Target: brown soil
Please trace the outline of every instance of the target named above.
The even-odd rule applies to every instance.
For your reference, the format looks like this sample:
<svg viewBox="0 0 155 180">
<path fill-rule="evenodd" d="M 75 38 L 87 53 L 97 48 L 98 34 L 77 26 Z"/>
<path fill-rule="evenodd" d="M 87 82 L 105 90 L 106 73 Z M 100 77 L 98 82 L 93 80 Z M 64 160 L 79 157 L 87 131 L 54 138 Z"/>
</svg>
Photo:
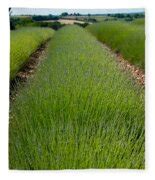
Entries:
<svg viewBox="0 0 155 180">
<path fill-rule="evenodd" d="M 120 70 L 127 71 L 128 71 L 138 84 L 143 85 L 141 86 L 145 86 L 145 75 L 143 70 L 130 63 L 125 59 L 124 60 L 123 56 L 119 53 L 114 52 L 111 48 L 110 49 L 107 45 L 103 44 L 101 45 L 111 53 L 114 58 L 115 56 L 116 61 L 118 62 L 119 66 L 122 69 Z"/>
<path fill-rule="evenodd" d="M 31 55 L 29 58 L 28 62 L 20 69 L 15 78 L 11 81 L 10 82 L 10 100 L 14 100 L 17 95 L 17 92 L 20 85 L 26 85 L 27 80 L 31 77 L 32 77 L 37 68 L 37 67 L 41 61 L 41 60 L 45 59 L 43 58 L 46 54 L 46 51 L 45 51 L 47 47 L 48 41 L 51 39 L 48 39 L 45 43 L 41 44 L 39 48 L 33 53 Z"/>
</svg>

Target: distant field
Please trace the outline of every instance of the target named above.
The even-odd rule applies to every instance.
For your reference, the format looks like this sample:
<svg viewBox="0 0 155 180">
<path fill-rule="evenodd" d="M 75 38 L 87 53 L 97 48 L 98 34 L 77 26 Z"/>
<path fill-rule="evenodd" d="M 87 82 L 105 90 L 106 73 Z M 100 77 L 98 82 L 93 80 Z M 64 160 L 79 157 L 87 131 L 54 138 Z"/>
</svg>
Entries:
<svg viewBox="0 0 155 180">
<path fill-rule="evenodd" d="M 68 19 L 61 19 L 57 20 L 48 20 L 43 22 L 53 22 L 57 21 L 63 24 L 70 24 L 79 23 L 83 24 L 85 22 L 76 20 Z"/>
<path fill-rule="evenodd" d="M 93 16 L 90 18 L 95 18 L 98 22 L 108 20 L 106 19 L 110 20 L 113 20 L 114 18 L 113 17 L 103 16 Z"/>
<path fill-rule="evenodd" d="M 135 19 L 135 20 L 131 22 L 132 24 L 145 26 L 145 19 L 143 18 L 137 18 L 139 19 Z"/>
<path fill-rule="evenodd" d="M 89 17 L 90 16 L 87 15 L 83 16 L 66 16 L 62 18 L 64 19 L 77 20 L 86 22 L 90 19 L 89 18 L 95 19 L 100 22 L 100 21 L 104 21 L 105 19 L 109 19 L 110 20 L 115 19 L 113 17 L 103 16 L 97 16 L 93 15 Z"/>
<path fill-rule="evenodd" d="M 89 17 L 87 16 L 76 16 L 72 15 L 74 16 L 66 16 L 61 18 L 63 19 L 67 19 L 74 20 L 78 20 L 83 21 Z"/>
<path fill-rule="evenodd" d="M 54 33 L 54 30 L 45 28 L 36 28 L 28 27 L 26 28 L 21 28 L 18 30 L 11 31 L 11 37 L 10 44 L 11 48 L 10 55 L 10 76 L 11 80 L 13 79 L 18 71 L 27 61 L 29 57 L 41 44 L 42 43 L 46 41 L 47 39 L 52 37 Z"/>
<path fill-rule="evenodd" d="M 70 169 L 93 168 L 120 168 L 143 169 L 145 160 L 144 151 L 145 147 L 144 143 L 145 139 L 144 134 L 144 89 L 134 83 L 129 75 L 120 70 L 113 56 L 111 56 L 110 52 L 103 48 L 96 38 L 90 34 L 87 30 L 74 25 L 64 27 L 55 33 L 47 49 L 48 53 L 46 58 L 40 65 L 38 70 L 32 79 L 30 79 L 26 86 L 19 91 L 15 101 L 11 105 L 10 110 L 9 153 L 9 167 L 12 169 L 43 169 Z M 18 42 L 16 46 L 20 43 L 21 48 L 18 52 L 20 57 L 24 54 L 23 49 L 28 49 L 38 37 L 37 31 L 31 29 L 29 33 L 22 29 L 21 32 L 16 32 L 19 38 Z M 26 46 L 24 42 L 26 35 L 34 31 L 33 38 L 28 38 Z M 46 38 L 53 35 L 53 31 L 47 31 Z M 101 33 L 104 26 L 97 24 L 97 32 L 101 27 Z M 122 27 L 122 32 L 127 25 L 122 26 L 121 24 L 117 27 Z M 45 30 L 40 30 L 40 34 L 45 33 Z M 89 30 L 96 29 L 91 25 Z M 113 25 L 109 24 L 109 32 Z M 138 40 L 137 35 L 133 33 L 134 37 Z M 23 38 L 18 35 L 21 33 Z M 114 39 L 110 31 L 113 40 Z M 10 34 L 15 38 L 13 34 Z"/>
<path fill-rule="evenodd" d="M 145 33 L 144 20 L 136 20 L 130 23 L 117 21 L 108 21 L 100 23 L 97 23 L 87 26 L 87 30 L 93 34 L 100 41 L 107 44 L 108 45 L 115 51 L 119 52 L 128 60 L 132 63 L 143 69 L 145 68 Z M 139 24 L 143 24 L 140 27 Z"/>
</svg>

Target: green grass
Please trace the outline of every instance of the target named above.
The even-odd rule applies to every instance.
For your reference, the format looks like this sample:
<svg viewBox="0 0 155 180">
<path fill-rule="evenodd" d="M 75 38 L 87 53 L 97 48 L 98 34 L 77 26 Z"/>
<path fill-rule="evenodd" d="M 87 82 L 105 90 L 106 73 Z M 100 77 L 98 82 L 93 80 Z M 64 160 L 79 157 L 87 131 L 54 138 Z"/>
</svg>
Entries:
<svg viewBox="0 0 155 180">
<path fill-rule="evenodd" d="M 100 15 L 102 16 L 91 16 L 91 18 L 93 18 L 97 20 L 99 22 L 107 20 L 113 20 L 115 18 L 113 17 L 106 16 Z"/>
<path fill-rule="evenodd" d="M 102 23 L 97 23 L 87 26 L 87 30 L 93 34 L 100 41 L 107 44 L 109 46 L 115 51 L 120 52 L 123 56 L 126 59 L 137 66 L 143 69 L 145 69 L 145 30 L 144 25 L 140 26 L 136 24 L 132 23 L 123 22 L 117 21 L 109 22 L 111 21 L 107 21 Z"/>
<path fill-rule="evenodd" d="M 12 80 L 21 67 L 26 63 L 29 57 L 41 44 L 47 40 L 47 39 L 52 37 L 54 33 L 54 31 L 50 29 L 29 27 L 30 28 L 22 28 L 18 30 L 12 31 L 11 32 L 10 49 L 11 47 L 10 58 L 10 79 Z"/>
<path fill-rule="evenodd" d="M 11 105 L 10 111 L 9 140 L 9 163 L 10 169 L 70 169 L 93 168 L 135 168 L 144 169 L 144 90 L 133 82 L 131 78 L 120 70 L 112 56 L 107 50 L 103 49 L 100 43 L 89 33 L 86 30 L 74 25 L 70 25 L 63 28 L 56 32 L 47 50 L 48 54 L 46 58 L 40 65 L 38 70 L 33 78 L 29 80 L 27 86 L 19 91 L 16 100 Z"/>
<path fill-rule="evenodd" d="M 145 26 L 145 19 L 143 18 L 137 18 L 139 19 L 135 19 L 135 20 L 130 23 L 132 23 L 136 25 L 140 25 Z"/>
</svg>

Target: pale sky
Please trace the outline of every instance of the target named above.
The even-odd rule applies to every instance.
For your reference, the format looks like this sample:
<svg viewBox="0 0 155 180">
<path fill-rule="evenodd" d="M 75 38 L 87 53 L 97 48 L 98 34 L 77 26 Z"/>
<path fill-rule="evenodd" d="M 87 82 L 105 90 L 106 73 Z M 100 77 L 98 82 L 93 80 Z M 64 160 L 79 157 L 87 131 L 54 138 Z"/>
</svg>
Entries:
<svg viewBox="0 0 155 180">
<path fill-rule="evenodd" d="M 53 9 L 37 8 L 12 8 L 12 15 L 47 15 L 51 14 L 55 15 L 59 15 L 63 12 L 73 13 L 88 14 L 88 13 L 93 14 L 99 14 L 116 13 L 132 13 L 143 12 L 146 10 L 142 9 L 135 9 L 137 8 L 133 9 Z"/>
</svg>

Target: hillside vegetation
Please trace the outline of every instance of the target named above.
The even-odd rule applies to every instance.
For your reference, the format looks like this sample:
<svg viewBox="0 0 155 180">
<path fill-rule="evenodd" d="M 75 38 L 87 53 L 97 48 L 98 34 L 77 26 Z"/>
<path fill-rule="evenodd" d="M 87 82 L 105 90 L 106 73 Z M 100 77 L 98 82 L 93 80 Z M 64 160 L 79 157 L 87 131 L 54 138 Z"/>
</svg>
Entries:
<svg viewBox="0 0 155 180">
<path fill-rule="evenodd" d="M 40 28 L 32 27 L 26 28 L 26 27 L 18 30 L 12 31 L 11 30 L 10 48 L 11 49 L 10 54 L 10 79 L 12 80 L 21 67 L 26 63 L 30 55 L 43 43 L 48 39 L 52 37 L 54 33 L 54 30 L 47 28 Z"/>
<path fill-rule="evenodd" d="M 145 29 L 144 25 L 140 26 L 137 24 L 142 24 L 144 20 L 134 20 L 136 21 L 132 23 L 128 23 L 119 21 L 108 21 L 100 23 L 97 23 L 87 26 L 87 30 L 93 34 L 98 40 L 106 44 L 111 47 L 114 51 L 121 53 L 125 59 L 126 59 L 137 66 L 143 69 L 144 71 L 145 67 Z"/>
<path fill-rule="evenodd" d="M 140 18 L 138 19 L 134 19 L 136 20 L 132 21 L 133 24 L 145 26 L 145 19 L 144 18 Z"/>
<path fill-rule="evenodd" d="M 68 169 L 95 168 L 144 168 L 144 90 L 133 82 L 128 75 L 121 72 L 112 56 L 101 45 L 93 36 L 84 29 L 74 25 L 63 27 L 63 28 L 56 32 L 53 37 L 47 50 L 48 54 L 47 58 L 41 63 L 38 70 L 33 78 L 29 80 L 27 86 L 19 91 L 16 101 L 11 104 L 10 115 L 10 124 L 9 143 L 10 149 L 9 153 L 10 159 L 10 169 Z"/>
</svg>

